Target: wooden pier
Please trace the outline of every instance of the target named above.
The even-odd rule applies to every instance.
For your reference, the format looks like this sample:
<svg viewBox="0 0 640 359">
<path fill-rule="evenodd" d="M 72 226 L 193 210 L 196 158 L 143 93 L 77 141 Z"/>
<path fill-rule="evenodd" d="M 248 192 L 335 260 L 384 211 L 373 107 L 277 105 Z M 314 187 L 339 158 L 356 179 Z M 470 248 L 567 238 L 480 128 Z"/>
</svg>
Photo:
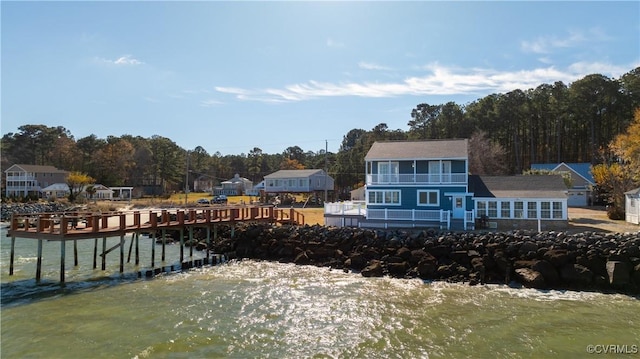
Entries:
<svg viewBox="0 0 640 359">
<path fill-rule="evenodd" d="M 77 249 L 77 240 L 94 239 L 93 269 L 97 268 L 98 239 L 102 237 L 102 270 L 105 270 L 106 255 L 117 248 L 120 248 L 120 273 L 124 272 L 124 258 L 125 236 L 131 233 L 131 242 L 129 252 L 129 259 L 135 241 L 135 264 L 139 265 L 139 249 L 138 240 L 140 234 L 160 235 L 162 246 L 162 261 L 165 260 L 165 240 L 167 231 L 180 231 L 180 265 L 184 266 L 184 244 L 185 230 L 188 234 L 189 240 L 193 240 L 193 231 L 197 228 L 204 228 L 206 232 L 207 252 L 203 264 L 210 263 L 209 247 L 212 238 L 217 238 L 217 225 L 231 225 L 233 235 L 233 226 L 238 223 L 265 222 L 279 224 L 304 225 L 304 215 L 292 209 L 279 209 L 272 206 L 217 206 L 180 209 L 166 209 L 141 211 L 91 212 L 66 212 L 23 214 L 13 214 L 7 234 L 11 239 L 10 270 L 8 275 L 13 275 L 16 239 L 38 239 L 36 281 L 40 281 L 41 277 L 42 251 L 43 241 L 60 241 L 60 282 L 65 283 L 65 273 L 66 241 L 74 241 L 74 264 L 78 266 Z M 155 237 L 151 250 L 151 272 L 156 273 L 155 260 Z M 107 237 L 120 237 L 120 242 L 111 248 L 106 248 Z"/>
</svg>

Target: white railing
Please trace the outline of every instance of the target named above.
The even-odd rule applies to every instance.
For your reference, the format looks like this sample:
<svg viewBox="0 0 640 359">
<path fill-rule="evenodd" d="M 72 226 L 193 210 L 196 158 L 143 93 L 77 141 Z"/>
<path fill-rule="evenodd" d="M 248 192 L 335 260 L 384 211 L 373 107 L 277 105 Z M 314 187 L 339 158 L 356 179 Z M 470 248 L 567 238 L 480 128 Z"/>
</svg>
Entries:
<svg viewBox="0 0 640 359">
<path fill-rule="evenodd" d="M 426 174 L 417 174 L 368 174 L 366 177 L 367 184 L 371 185 L 380 184 L 466 184 L 467 180 L 467 175 L 464 173 L 448 173 Z"/>
<path fill-rule="evenodd" d="M 324 214 L 341 215 L 359 215 L 366 216 L 367 210 L 366 203 L 363 201 L 346 201 L 346 202 L 324 203 Z"/>
</svg>

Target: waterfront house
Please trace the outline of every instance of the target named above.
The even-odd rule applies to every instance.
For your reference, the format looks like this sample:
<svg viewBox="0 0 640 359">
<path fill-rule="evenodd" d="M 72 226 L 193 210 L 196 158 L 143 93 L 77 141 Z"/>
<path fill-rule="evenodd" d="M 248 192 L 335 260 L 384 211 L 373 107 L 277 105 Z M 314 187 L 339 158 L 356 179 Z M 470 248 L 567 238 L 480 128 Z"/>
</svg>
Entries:
<svg viewBox="0 0 640 359">
<path fill-rule="evenodd" d="M 107 187 L 101 184 L 93 184 L 91 185 L 86 185 L 83 189 L 78 195 L 83 197 L 87 199 L 98 200 L 114 200 L 113 196 L 114 192 L 112 188 Z M 69 187 L 67 183 L 55 183 L 42 189 L 42 197 L 48 199 L 65 198 L 69 196 L 70 192 Z M 89 195 L 86 190 L 89 186 L 93 186 L 95 192 L 93 195 Z"/>
<path fill-rule="evenodd" d="M 533 176 L 472 176 L 468 174 L 468 142 L 465 138 L 452 140 L 398 141 L 375 142 L 365 156 L 365 198 L 363 202 L 354 201 L 325 204 L 325 224 L 332 226 L 353 226 L 379 228 L 423 228 L 430 227 L 461 230 L 467 230 L 482 227 L 498 229 L 529 228 L 552 228 L 567 223 L 567 189 L 561 176 L 555 175 Z"/>
<path fill-rule="evenodd" d="M 42 197 L 42 189 L 56 183 L 61 183 L 65 182 L 69 172 L 60 170 L 53 166 L 18 164 L 14 164 L 5 171 L 5 181 L 6 185 L 5 192 L 5 197 L 22 197 L 33 196 L 38 198 Z"/>
<path fill-rule="evenodd" d="M 267 193 L 310 193 L 324 191 L 333 191 L 334 187 L 334 179 L 323 170 L 319 169 L 303 169 L 299 170 L 280 170 L 264 177 L 264 191 Z"/>
<path fill-rule="evenodd" d="M 237 196 L 244 194 L 244 193 L 253 189 L 253 182 L 247 178 L 241 177 L 236 173 L 235 176 L 228 180 L 221 182 L 221 187 L 214 188 L 213 193 L 214 195 L 218 195 Z"/>
<path fill-rule="evenodd" d="M 531 165 L 531 170 L 544 170 L 559 174 L 569 179 L 571 185 L 567 192 L 568 198 L 567 202 L 569 207 L 582 207 L 591 205 L 593 202 L 593 189 L 595 185 L 595 181 L 591 172 L 591 163 L 563 163 L 540 163 Z"/>
<path fill-rule="evenodd" d="M 635 189 L 625 192 L 625 221 L 634 224 L 640 224 L 640 187 Z"/>
</svg>

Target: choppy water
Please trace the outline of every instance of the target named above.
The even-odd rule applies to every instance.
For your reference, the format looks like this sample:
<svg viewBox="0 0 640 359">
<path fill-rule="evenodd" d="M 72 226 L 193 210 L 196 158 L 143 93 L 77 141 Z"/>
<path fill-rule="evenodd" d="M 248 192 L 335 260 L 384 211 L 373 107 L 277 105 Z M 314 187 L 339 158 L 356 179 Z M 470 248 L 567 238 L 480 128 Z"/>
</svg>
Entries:
<svg viewBox="0 0 640 359">
<path fill-rule="evenodd" d="M 67 285 L 58 285 L 59 243 L 45 243 L 43 283 L 34 282 L 36 243 L 32 240 L 19 240 L 16 249 L 16 276 L 8 277 L 9 240 L 2 232 L 1 246 L 2 299 L 1 358 L 425 358 L 455 358 L 586 357 L 588 349 L 601 351 L 613 344 L 619 352 L 626 351 L 632 358 L 640 345 L 640 300 L 626 296 L 576 292 L 540 291 L 499 286 L 475 286 L 382 278 L 365 278 L 357 274 L 308 266 L 253 261 L 235 262 L 141 280 L 135 274 L 119 275 L 116 250 L 109 258 L 107 272 L 92 271 L 93 240 L 79 245 L 80 268 L 73 268 L 72 258 L 67 258 Z M 141 241 L 142 252 L 150 252 L 151 241 Z M 178 247 L 172 246 L 167 258 L 178 258 Z M 137 268 L 128 264 L 125 270 L 132 274 Z M 141 263 L 149 265 L 148 257 L 142 256 Z M 68 246 L 67 257 L 74 252 Z"/>
</svg>

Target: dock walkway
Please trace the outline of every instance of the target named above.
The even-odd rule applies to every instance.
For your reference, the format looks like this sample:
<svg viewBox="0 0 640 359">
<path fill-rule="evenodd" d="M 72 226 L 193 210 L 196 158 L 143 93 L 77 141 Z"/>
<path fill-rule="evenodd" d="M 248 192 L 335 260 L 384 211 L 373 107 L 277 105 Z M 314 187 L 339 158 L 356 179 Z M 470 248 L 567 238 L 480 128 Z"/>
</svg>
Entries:
<svg viewBox="0 0 640 359">
<path fill-rule="evenodd" d="M 193 239 L 193 229 L 198 228 L 206 229 L 206 242 L 210 244 L 212 233 L 215 239 L 218 225 L 231 225 L 233 234 L 233 226 L 238 223 L 249 223 L 264 222 L 278 224 L 304 225 L 304 215 L 292 209 L 281 209 L 270 206 L 212 206 L 183 209 L 159 209 L 105 212 L 69 212 L 13 214 L 7 234 L 11 239 L 10 275 L 13 275 L 15 244 L 16 238 L 38 240 L 38 257 L 36 273 L 36 281 L 41 279 L 42 244 L 44 240 L 61 242 L 61 258 L 60 281 L 64 283 L 65 242 L 87 239 L 95 239 L 94 262 L 94 270 L 96 266 L 98 238 L 103 238 L 102 259 L 104 268 L 105 255 L 120 246 L 120 273 L 124 270 L 124 236 L 132 233 L 132 246 L 135 237 L 136 253 L 138 253 L 138 239 L 140 234 L 161 235 L 163 248 L 162 258 L 164 262 L 164 241 L 166 230 L 180 231 L 181 242 L 180 262 L 183 263 L 184 232 L 188 232 L 189 240 Z M 121 242 L 115 247 L 108 249 L 104 246 L 107 237 L 119 237 Z M 152 247 L 151 265 L 155 270 L 155 247 Z M 76 266 L 78 253 L 74 252 Z M 208 248 L 205 263 L 209 260 Z M 136 254 L 136 265 L 138 265 L 138 258 Z"/>
</svg>

